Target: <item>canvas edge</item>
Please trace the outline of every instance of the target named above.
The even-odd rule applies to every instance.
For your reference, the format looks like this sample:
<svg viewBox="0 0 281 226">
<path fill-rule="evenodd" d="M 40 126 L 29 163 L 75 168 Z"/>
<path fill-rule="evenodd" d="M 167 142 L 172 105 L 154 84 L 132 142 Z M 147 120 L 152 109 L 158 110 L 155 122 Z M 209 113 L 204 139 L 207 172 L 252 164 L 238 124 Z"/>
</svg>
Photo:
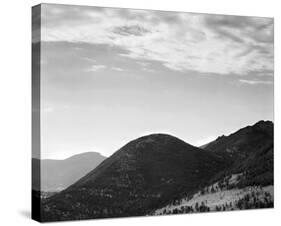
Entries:
<svg viewBox="0 0 281 226">
<path fill-rule="evenodd" d="M 32 167 L 32 173 L 31 207 L 31 219 L 41 222 L 41 201 L 40 197 L 41 185 L 41 177 L 40 154 L 40 101 L 40 73 L 41 67 L 40 63 L 41 57 L 41 4 L 32 7 L 31 10 L 32 19 L 31 17 L 32 29 L 32 38 L 31 42 L 32 60 L 32 80 L 31 78 L 32 86 L 32 157 L 31 161 Z M 40 161 L 35 161 L 34 156 L 36 156 Z"/>
</svg>

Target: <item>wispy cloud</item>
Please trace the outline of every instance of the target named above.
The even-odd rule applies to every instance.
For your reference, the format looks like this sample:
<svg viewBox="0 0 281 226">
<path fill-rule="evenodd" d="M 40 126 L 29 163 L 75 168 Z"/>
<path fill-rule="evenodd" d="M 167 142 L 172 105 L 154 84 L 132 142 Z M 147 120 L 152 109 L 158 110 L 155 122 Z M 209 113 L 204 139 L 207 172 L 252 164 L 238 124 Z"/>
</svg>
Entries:
<svg viewBox="0 0 281 226">
<path fill-rule="evenodd" d="M 91 67 L 86 70 L 87 71 L 91 72 L 92 71 L 96 71 L 101 70 L 106 68 L 106 66 L 104 65 L 92 65 Z"/>
<path fill-rule="evenodd" d="M 245 75 L 256 73 L 262 74 L 273 70 L 273 19 L 269 18 L 245 17 L 166 12 L 122 9 L 70 6 L 47 5 L 43 7 L 42 41 L 57 41 L 84 42 L 96 44 L 104 44 L 110 46 L 116 46 L 127 51 L 122 56 L 138 60 L 157 61 L 170 70 L 185 72 L 186 71 L 193 71 L 226 75 L 232 74 Z M 102 68 L 93 66 L 94 71 Z"/>
<path fill-rule="evenodd" d="M 120 71 L 125 71 L 125 69 L 118 67 L 112 67 L 112 70 L 118 71 L 122 72 Z"/>
<path fill-rule="evenodd" d="M 96 60 L 88 57 L 82 57 L 83 60 L 94 63 L 96 62 Z"/>
<path fill-rule="evenodd" d="M 242 83 L 250 85 L 270 85 L 274 83 L 271 81 L 265 81 L 259 80 L 261 81 L 253 80 L 248 80 L 240 79 L 239 81 Z"/>
<path fill-rule="evenodd" d="M 136 36 L 141 36 L 145 35 L 145 34 L 150 32 L 150 31 L 141 26 L 137 24 L 138 25 L 123 26 L 115 27 L 113 30 L 114 33 L 125 36 L 131 36 L 129 35 Z"/>
</svg>

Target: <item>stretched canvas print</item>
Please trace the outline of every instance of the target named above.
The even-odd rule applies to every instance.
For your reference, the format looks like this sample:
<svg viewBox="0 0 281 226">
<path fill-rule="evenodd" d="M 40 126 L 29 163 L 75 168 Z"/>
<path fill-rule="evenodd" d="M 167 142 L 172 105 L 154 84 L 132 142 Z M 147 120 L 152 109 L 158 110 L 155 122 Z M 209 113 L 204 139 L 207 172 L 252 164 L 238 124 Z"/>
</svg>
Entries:
<svg viewBox="0 0 281 226">
<path fill-rule="evenodd" d="M 40 222 L 175 214 L 268 208 L 272 208 L 274 203 L 273 157 L 274 81 L 274 61 L 273 18 L 219 15 L 192 13 L 50 4 L 43 4 L 32 7 L 32 98 L 33 103 L 32 200 L 32 218 Z"/>
</svg>

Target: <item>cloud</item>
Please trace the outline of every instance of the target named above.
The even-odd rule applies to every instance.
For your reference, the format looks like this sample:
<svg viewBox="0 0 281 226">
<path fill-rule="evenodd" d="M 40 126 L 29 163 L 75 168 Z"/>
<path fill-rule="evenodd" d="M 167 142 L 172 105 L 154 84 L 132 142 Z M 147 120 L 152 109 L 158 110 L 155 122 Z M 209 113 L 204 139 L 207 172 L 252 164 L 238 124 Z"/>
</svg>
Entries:
<svg viewBox="0 0 281 226">
<path fill-rule="evenodd" d="M 248 80 L 240 79 L 239 82 L 250 85 L 270 85 L 274 83 L 271 81 L 265 81 L 259 80 L 261 81 L 253 80 Z"/>
<path fill-rule="evenodd" d="M 82 59 L 89 62 L 94 63 L 96 62 L 96 60 L 88 57 L 82 57 Z M 79 47 L 78 46 L 78 48 L 79 48 Z"/>
<path fill-rule="evenodd" d="M 139 26 L 141 25 L 132 25 L 130 26 L 125 26 L 115 27 L 113 30 L 114 33 L 126 36 L 132 35 L 135 36 L 141 36 L 147 34 L 145 33 L 149 33 L 149 30 L 145 29 L 146 28 Z"/>
<path fill-rule="evenodd" d="M 124 53 L 119 56 L 142 61 L 157 61 L 170 70 L 182 72 L 194 71 L 204 73 L 214 73 L 224 75 L 247 75 L 253 73 L 273 70 L 273 19 L 269 18 L 246 17 L 184 13 L 107 8 L 71 6 L 45 5 L 42 22 L 42 41 L 64 41 L 80 43 L 102 44 L 123 49 Z"/>
<path fill-rule="evenodd" d="M 106 66 L 104 65 L 92 65 L 91 67 L 86 70 L 87 71 L 91 71 L 89 72 L 93 71 L 96 71 L 101 70 L 106 68 Z"/>
<path fill-rule="evenodd" d="M 139 64 L 137 65 L 140 65 L 141 70 L 148 72 L 155 72 L 155 70 L 151 68 L 151 62 L 147 62 L 139 61 L 135 63 Z"/>
<path fill-rule="evenodd" d="M 112 67 L 112 70 L 118 71 L 122 72 L 120 71 L 125 71 L 125 70 L 119 67 Z"/>
</svg>

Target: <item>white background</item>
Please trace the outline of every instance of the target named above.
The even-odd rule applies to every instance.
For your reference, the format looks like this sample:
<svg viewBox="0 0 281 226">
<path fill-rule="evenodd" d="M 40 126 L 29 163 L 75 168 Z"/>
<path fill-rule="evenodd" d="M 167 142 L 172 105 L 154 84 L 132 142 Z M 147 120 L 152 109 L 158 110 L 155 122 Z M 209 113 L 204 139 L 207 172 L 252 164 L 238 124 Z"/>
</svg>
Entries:
<svg viewBox="0 0 281 226">
<path fill-rule="evenodd" d="M 38 224 L 30 219 L 31 151 L 31 6 L 40 3 L 40 1 L 14 0 L 1 1 L 0 14 L 0 94 L 0 225 L 33 225 Z M 59 3 L 104 6 L 149 9 L 157 9 L 175 11 L 197 12 L 271 17 L 275 17 L 275 154 L 275 209 L 201 214 L 194 214 L 159 217 L 146 217 L 106 220 L 96 220 L 59 223 L 66 225 L 90 225 L 94 224 L 99 226 L 120 225 L 124 226 L 131 225 L 137 226 L 142 225 L 172 225 L 176 224 L 183 225 L 238 225 L 275 225 L 281 219 L 280 188 L 281 171 L 280 144 L 280 103 L 280 50 L 280 38 L 281 8 L 278 0 L 200 0 L 102 0 L 96 1 L 92 0 L 58 0 L 56 1 L 43 1 L 47 3 Z"/>
</svg>

